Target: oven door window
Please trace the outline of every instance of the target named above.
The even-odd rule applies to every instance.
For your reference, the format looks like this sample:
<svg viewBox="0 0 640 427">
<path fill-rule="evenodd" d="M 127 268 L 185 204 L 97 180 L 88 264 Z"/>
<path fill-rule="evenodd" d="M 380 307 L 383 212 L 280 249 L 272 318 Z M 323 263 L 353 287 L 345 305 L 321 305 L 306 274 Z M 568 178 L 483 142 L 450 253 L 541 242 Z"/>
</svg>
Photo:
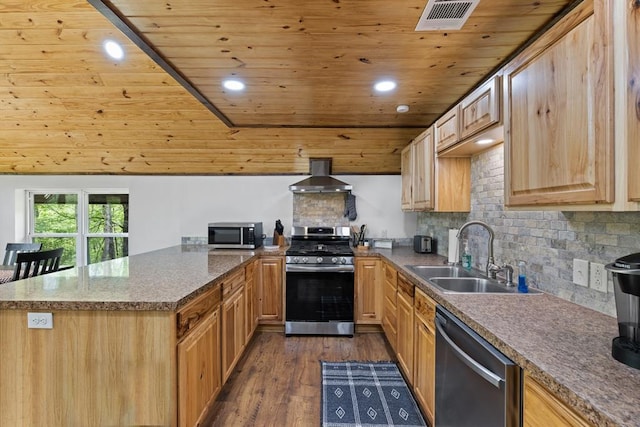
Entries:
<svg viewBox="0 0 640 427">
<path fill-rule="evenodd" d="M 354 321 L 354 272 L 287 272 L 286 281 L 286 321 L 312 321 L 316 322 L 327 321 Z"/>
</svg>

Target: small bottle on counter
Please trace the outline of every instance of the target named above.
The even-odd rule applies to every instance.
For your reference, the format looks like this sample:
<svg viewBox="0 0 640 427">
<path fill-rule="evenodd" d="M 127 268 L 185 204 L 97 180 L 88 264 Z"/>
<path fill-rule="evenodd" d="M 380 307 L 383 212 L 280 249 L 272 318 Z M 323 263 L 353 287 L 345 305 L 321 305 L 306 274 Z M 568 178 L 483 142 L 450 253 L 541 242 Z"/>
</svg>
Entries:
<svg viewBox="0 0 640 427">
<path fill-rule="evenodd" d="M 528 293 L 528 288 L 526 274 L 526 265 L 525 261 L 519 261 L 518 264 L 518 292 L 523 293 Z"/>
<path fill-rule="evenodd" d="M 472 267 L 472 257 L 469 249 L 468 242 L 466 239 L 464 242 L 464 247 L 462 255 L 462 267 L 467 270 L 470 270 Z"/>
</svg>

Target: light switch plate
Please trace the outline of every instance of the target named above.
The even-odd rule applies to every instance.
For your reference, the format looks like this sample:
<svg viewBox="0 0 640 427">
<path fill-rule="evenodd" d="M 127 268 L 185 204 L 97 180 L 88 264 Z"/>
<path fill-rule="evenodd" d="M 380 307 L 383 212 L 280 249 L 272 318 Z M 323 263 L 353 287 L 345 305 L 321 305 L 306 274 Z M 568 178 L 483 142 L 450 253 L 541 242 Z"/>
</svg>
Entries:
<svg viewBox="0 0 640 427">
<path fill-rule="evenodd" d="M 28 312 L 28 328 L 43 329 L 53 329 L 53 324 L 52 313 L 36 313 Z"/>
<path fill-rule="evenodd" d="M 589 284 L 589 262 L 585 260 L 577 259 L 573 259 L 573 283 L 582 286 L 587 287 Z"/>
</svg>

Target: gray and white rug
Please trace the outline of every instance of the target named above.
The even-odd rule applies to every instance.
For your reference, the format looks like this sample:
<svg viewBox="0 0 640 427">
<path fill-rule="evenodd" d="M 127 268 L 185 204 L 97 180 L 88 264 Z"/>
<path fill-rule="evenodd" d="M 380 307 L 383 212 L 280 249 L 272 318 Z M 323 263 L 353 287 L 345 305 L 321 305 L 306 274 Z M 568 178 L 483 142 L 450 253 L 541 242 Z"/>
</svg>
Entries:
<svg viewBox="0 0 640 427">
<path fill-rule="evenodd" d="M 331 362 L 321 361 L 322 373 L 322 427 L 410 426 L 415 427 L 427 426 L 413 397 L 395 363 L 389 362 Z"/>
</svg>

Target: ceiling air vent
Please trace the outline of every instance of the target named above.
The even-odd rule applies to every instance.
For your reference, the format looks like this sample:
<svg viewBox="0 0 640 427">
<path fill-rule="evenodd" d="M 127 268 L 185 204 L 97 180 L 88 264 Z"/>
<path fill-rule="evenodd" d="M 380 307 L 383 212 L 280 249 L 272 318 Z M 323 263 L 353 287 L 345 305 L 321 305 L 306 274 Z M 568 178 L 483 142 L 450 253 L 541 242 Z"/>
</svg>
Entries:
<svg viewBox="0 0 640 427">
<path fill-rule="evenodd" d="M 429 0 L 414 31 L 447 30 L 460 30 L 475 8 L 480 0 Z"/>
</svg>

